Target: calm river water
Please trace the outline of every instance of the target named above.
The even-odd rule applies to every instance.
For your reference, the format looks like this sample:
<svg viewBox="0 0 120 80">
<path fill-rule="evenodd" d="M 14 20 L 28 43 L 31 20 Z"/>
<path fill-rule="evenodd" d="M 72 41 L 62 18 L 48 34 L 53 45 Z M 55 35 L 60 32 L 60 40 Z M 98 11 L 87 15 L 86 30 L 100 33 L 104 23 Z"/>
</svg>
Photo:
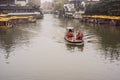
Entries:
<svg viewBox="0 0 120 80">
<path fill-rule="evenodd" d="M 45 16 L 44 14 L 44 19 L 38 20 L 37 23 L 22 24 L 15 27 L 6 31 L 0 30 L 0 80 L 120 80 L 120 27 L 110 27 L 106 25 L 102 25 L 104 26 L 90 24 L 82 23 L 76 20 L 70 20 L 60 19 L 55 16 L 50 14 L 46 14 Z M 84 35 L 84 46 L 78 46 L 66 45 L 64 39 L 64 34 L 66 30 L 67 29 L 65 28 L 70 26 L 74 26 L 77 31 L 79 28 Z"/>
</svg>

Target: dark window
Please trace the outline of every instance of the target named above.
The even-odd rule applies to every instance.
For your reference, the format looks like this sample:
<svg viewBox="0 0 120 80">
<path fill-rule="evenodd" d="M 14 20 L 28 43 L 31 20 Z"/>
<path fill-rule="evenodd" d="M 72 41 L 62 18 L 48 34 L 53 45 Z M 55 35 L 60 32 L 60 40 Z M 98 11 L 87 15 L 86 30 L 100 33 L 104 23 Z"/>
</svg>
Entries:
<svg viewBox="0 0 120 80">
<path fill-rule="evenodd" d="M 15 0 L 0 0 L 0 4 L 14 4 L 15 2 Z"/>
</svg>

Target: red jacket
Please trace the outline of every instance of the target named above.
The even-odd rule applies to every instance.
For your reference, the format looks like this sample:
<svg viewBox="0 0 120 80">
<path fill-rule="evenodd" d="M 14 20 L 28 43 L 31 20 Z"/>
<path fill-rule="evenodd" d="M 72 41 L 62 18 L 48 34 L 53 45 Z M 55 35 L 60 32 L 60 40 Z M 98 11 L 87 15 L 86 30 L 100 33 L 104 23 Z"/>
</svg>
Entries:
<svg viewBox="0 0 120 80">
<path fill-rule="evenodd" d="M 73 37 L 73 32 L 68 32 L 66 35 L 68 38 L 71 37 Z"/>
<path fill-rule="evenodd" d="M 77 33 L 76 38 L 77 39 L 82 39 L 83 38 L 83 34 L 81 33 Z"/>
</svg>

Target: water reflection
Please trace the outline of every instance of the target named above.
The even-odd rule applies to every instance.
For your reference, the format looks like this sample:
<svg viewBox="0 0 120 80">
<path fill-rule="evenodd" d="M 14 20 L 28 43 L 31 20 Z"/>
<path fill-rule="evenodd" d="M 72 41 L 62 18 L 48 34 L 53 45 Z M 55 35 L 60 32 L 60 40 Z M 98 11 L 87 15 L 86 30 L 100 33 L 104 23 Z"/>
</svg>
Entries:
<svg viewBox="0 0 120 80">
<path fill-rule="evenodd" d="M 10 55 L 10 53 L 13 49 L 14 47 L 13 43 L 14 45 L 14 41 L 12 36 L 14 35 L 11 35 L 11 30 L 4 30 L 6 31 L 2 30 L 0 32 L 0 47 L 2 50 L 0 51 L 4 50 L 3 51 L 5 54 L 5 58 L 8 59 Z"/>
<path fill-rule="evenodd" d="M 78 51 L 83 52 L 84 49 L 84 45 L 78 46 L 76 45 L 66 44 L 67 51 L 68 49 L 71 53 L 72 52 Z"/>
<path fill-rule="evenodd" d="M 116 61 L 120 60 L 120 36 L 119 38 L 120 31 L 120 27 L 116 27 L 105 25 L 97 26 L 99 25 L 95 26 L 96 25 L 92 26 L 94 25 L 90 26 L 94 31 L 95 29 L 94 33 L 99 37 L 99 42 L 101 43 L 99 43 L 101 46 L 101 50 L 104 50 L 102 52 L 102 56 L 104 53 L 105 59 L 109 59 L 111 61 L 118 60 Z"/>
<path fill-rule="evenodd" d="M 36 27 L 37 25 L 33 23 L 32 24 L 28 24 L 16 25 L 16 27 L 6 30 L 0 30 L 0 53 L 4 54 L 6 60 L 7 59 L 9 58 L 11 53 L 14 52 L 14 49 L 27 45 L 28 47 L 30 45 L 30 41 L 31 37 L 35 36 L 37 34 L 33 31 L 35 31 L 39 28 Z"/>
</svg>

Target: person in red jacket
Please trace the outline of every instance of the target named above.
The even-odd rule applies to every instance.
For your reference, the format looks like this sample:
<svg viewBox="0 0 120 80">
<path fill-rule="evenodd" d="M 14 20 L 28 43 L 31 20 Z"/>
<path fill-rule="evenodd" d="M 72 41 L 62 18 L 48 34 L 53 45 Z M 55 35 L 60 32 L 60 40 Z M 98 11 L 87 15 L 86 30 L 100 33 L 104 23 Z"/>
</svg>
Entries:
<svg viewBox="0 0 120 80">
<path fill-rule="evenodd" d="M 78 40 L 82 40 L 83 36 L 83 34 L 79 32 L 76 34 L 76 39 Z"/>
<path fill-rule="evenodd" d="M 68 38 L 71 37 L 73 37 L 73 32 L 68 32 L 66 35 Z"/>
<path fill-rule="evenodd" d="M 69 38 L 73 37 L 73 31 L 71 30 L 67 33 L 66 34 L 67 38 Z"/>
</svg>

